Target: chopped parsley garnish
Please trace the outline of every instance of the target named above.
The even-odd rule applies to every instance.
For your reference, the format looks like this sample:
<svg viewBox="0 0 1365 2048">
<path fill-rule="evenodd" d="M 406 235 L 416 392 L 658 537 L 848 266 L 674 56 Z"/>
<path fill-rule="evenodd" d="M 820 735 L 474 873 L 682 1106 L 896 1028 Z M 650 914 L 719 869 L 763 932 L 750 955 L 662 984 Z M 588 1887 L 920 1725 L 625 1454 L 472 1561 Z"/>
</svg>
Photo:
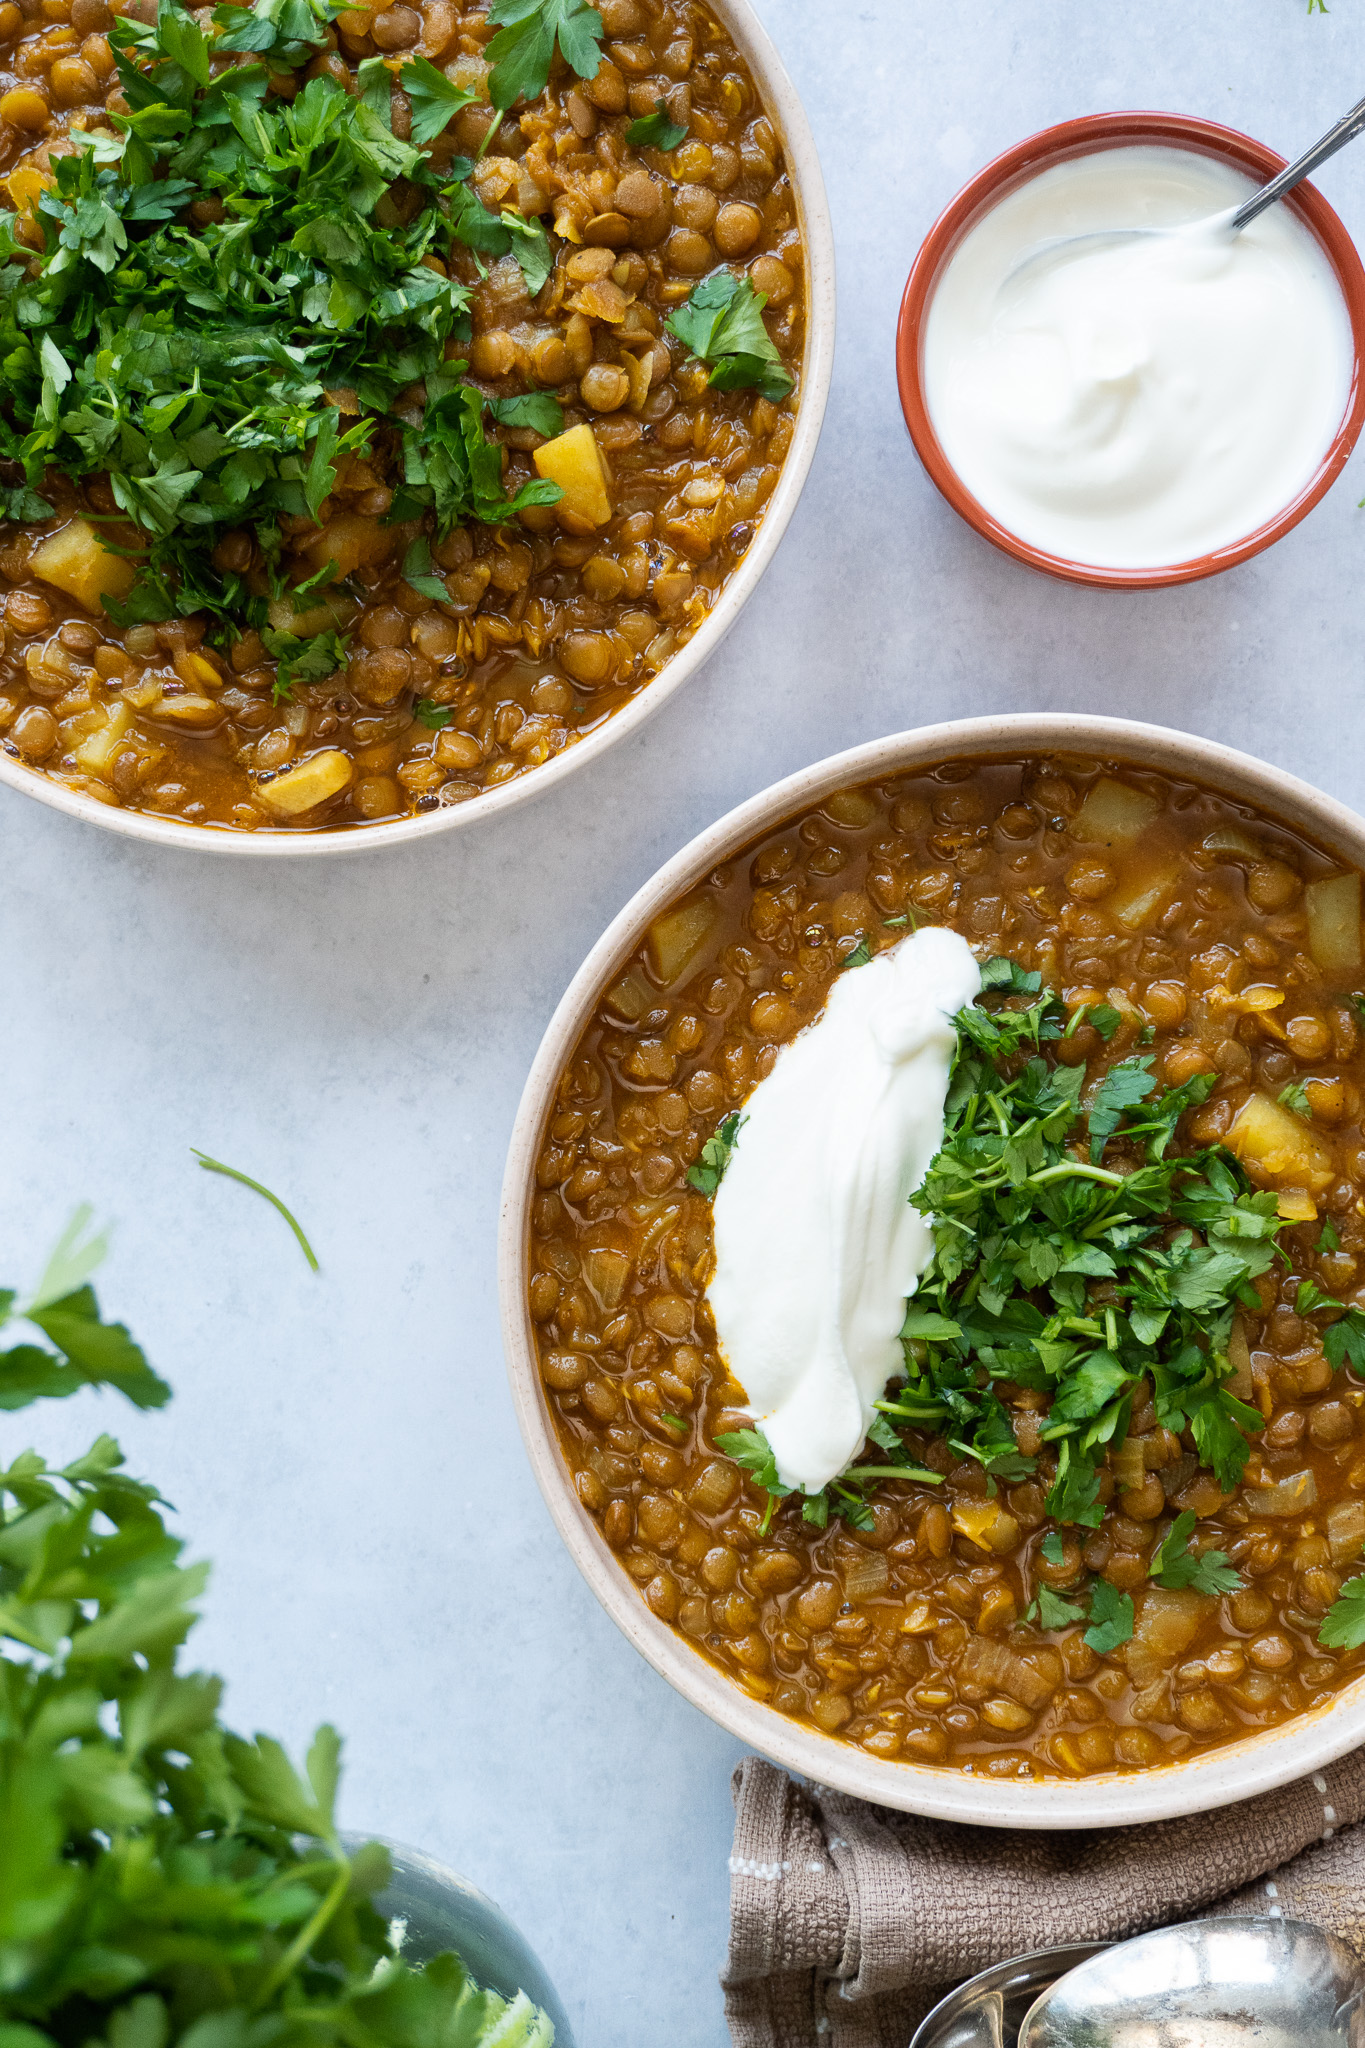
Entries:
<svg viewBox="0 0 1365 2048">
<path fill-rule="evenodd" d="M 322 681 L 347 667 L 347 639 L 332 628 L 307 638 L 265 627 L 261 631 L 262 644 L 277 661 L 277 671 L 271 694 L 276 704 L 289 699 L 296 684 Z"/>
<path fill-rule="evenodd" d="M 668 1427 L 681 1434 L 687 1434 L 689 1425 L 679 1417 L 670 1413 L 661 1411 L 660 1420 Z"/>
<path fill-rule="evenodd" d="M 440 705 L 427 698 L 420 698 L 412 705 L 412 716 L 430 731 L 440 731 L 446 728 L 452 720 L 453 713 L 449 707 Z"/>
<path fill-rule="evenodd" d="M 273 94 L 269 77 L 306 65 L 325 47 L 336 0 L 264 0 L 217 7 L 208 31 L 173 0 L 163 0 L 155 26 L 121 15 L 108 32 L 128 113 L 112 115 L 118 132 L 72 130 L 73 154 L 56 157 L 32 215 L 45 239 L 39 254 L 14 238 L 15 216 L 0 214 L 0 457 L 22 464 L 26 483 L 6 491 L 3 512 L 20 520 L 49 516 L 38 490 L 49 467 L 75 480 L 106 472 L 116 506 L 140 531 L 137 578 L 125 599 L 104 599 L 117 624 L 208 612 L 220 635 L 265 623 L 269 598 L 330 570 L 325 528 L 287 555 L 283 521 L 315 520 L 352 456 L 390 467 L 401 484 L 394 516 L 431 519 L 442 535 L 459 520 L 505 521 L 524 505 L 555 502 L 559 487 L 537 478 L 510 500 L 502 485 L 502 450 L 483 436 L 483 396 L 461 382 L 469 293 L 442 262 L 475 200 L 462 158 L 440 173 L 420 148 L 469 99 L 423 58 L 406 60 L 400 75 L 414 107 L 414 142 L 395 137 L 391 119 L 392 74 L 382 58 L 361 63 L 354 97 L 327 76 L 312 77 L 291 100 Z M 514 247 L 533 290 L 551 266 L 545 228 L 508 211 L 491 223 L 500 251 Z M 337 667 L 334 635 L 286 652 L 284 689 Z M 253 579 L 212 559 L 223 534 L 244 528 L 255 542 Z M 421 414 L 394 415 L 399 394 L 416 390 Z M 224 52 L 244 52 L 247 61 L 214 71 Z"/>
<path fill-rule="evenodd" d="M 627 142 L 636 147 L 653 147 L 666 152 L 677 147 L 688 133 L 687 124 L 677 124 L 671 119 L 664 100 L 660 98 L 655 101 L 655 113 L 635 119 L 629 123 L 625 132 Z"/>
<path fill-rule="evenodd" d="M 1045 1395 L 1040 1441 L 1051 1466 L 1045 1509 L 1059 1523 L 1100 1526 L 1099 1463 L 1125 1441 L 1138 1388 L 1149 1383 L 1159 1424 L 1190 1437 L 1225 1494 L 1235 1489 L 1264 1418 L 1230 1391 L 1229 1341 L 1238 1308 L 1260 1309 L 1253 1282 L 1277 1257 L 1277 1196 L 1255 1190 L 1236 1159 L 1220 1145 L 1168 1158 L 1180 1117 L 1207 1099 L 1216 1078 L 1206 1073 L 1162 1091 L 1146 1055 L 1117 1060 L 1082 1107 L 1085 1068 L 1046 1057 L 1067 1036 L 1066 1008 L 1035 972 L 998 958 L 984 964 L 981 999 L 956 1014 L 957 1044 L 945 1106 L 943 1143 L 912 1201 L 930 1223 L 935 1248 L 903 1321 L 905 1380 L 881 1401 L 873 1440 L 908 1457 L 897 1433 L 905 1427 L 941 1435 L 958 1457 L 977 1460 L 991 1481 L 1019 1479 L 1036 1471 L 1039 1459 L 1021 1450 L 1000 1385 Z M 1191 1559 L 1183 1516 L 1160 1553 L 1162 1582 L 1219 1590 L 1230 1569 L 1222 1552 Z M 1339 1311 L 1322 1338 L 1332 1363 L 1365 1358 L 1365 1315 L 1304 1285 L 1298 1312 Z M 1111 1588 L 1091 1597 L 1091 1632 L 1118 1643 L 1132 1603 Z M 771 1495 L 781 1496 L 770 1450 L 758 1432 L 743 1432 L 748 1468 Z M 704 1163 L 688 1177 L 702 1193 L 713 1194 L 729 1150 Z M 913 1476 L 907 1468 L 867 1466 L 843 1474 L 835 1489 L 878 1477 Z"/>
<path fill-rule="evenodd" d="M 1086 1610 L 1045 1585 L 1040 1585 L 1023 1618 L 1045 1631 L 1061 1630 L 1086 1618 Z"/>
<path fill-rule="evenodd" d="M 1237 1590 L 1243 1582 L 1224 1551 L 1212 1549 L 1197 1555 L 1191 1554 L 1188 1545 L 1197 1520 L 1194 1512 L 1186 1510 L 1178 1515 L 1163 1539 L 1149 1566 L 1149 1577 L 1168 1589 L 1190 1588 L 1200 1594 L 1219 1595 Z"/>
<path fill-rule="evenodd" d="M 843 969 L 859 967 L 869 963 L 873 956 L 867 937 L 860 934 L 855 945 L 843 958 L 840 964 Z"/>
<path fill-rule="evenodd" d="M 529 429 L 547 438 L 557 437 L 564 429 L 563 409 L 557 400 L 548 392 L 534 392 L 510 397 L 487 400 L 487 409 L 499 424 L 516 429 Z"/>
<path fill-rule="evenodd" d="M 1323 1620 L 1316 1640 L 1325 1647 L 1353 1650 L 1365 1643 L 1365 1575 L 1359 1575 L 1345 1583 Z"/>
<path fill-rule="evenodd" d="M 712 1136 L 703 1143 L 699 1161 L 688 1168 L 687 1183 L 708 1198 L 714 1196 L 730 1160 L 738 1132 L 745 1119 L 739 1111 L 728 1113 Z"/>
<path fill-rule="evenodd" d="M 1089 1607 L 1090 1626 L 1084 1632 L 1083 1641 L 1099 1655 L 1108 1654 L 1131 1639 L 1134 1626 L 1134 1605 L 1131 1595 L 1121 1592 L 1106 1580 L 1099 1578 L 1092 1585 Z"/>
<path fill-rule="evenodd" d="M 604 31 L 600 13 L 583 0 L 492 0 L 487 19 L 501 27 L 486 48 L 493 67 L 488 80 L 492 105 L 504 112 L 521 99 L 535 99 L 546 89 L 556 44 L 567 65 L 583 80 L 595 78 L 601 59 L 599 47 Z"/>
<path fill-rule="evenodd" d="M 1300 1116 L 1308 1120 L 1312 1119 L 1312 1111 L 1304 1081 L 1299 1079 L 1289 1083 L 1278 1095 L 1278 1102 Z"/>
<path fill-rule="evenodd" d="M 722 268 L 695 286 L 686 302 L 664 324 L 697 359 L 712 366 L 709 384 L 720 391 L 755 386 L 763 397 L 777 403 L 792 390 L 794 379 L 782 366 L 777 348 L 768 334 L 762 318 L 767 295 L 755 291 L 751 281 Z"/>
<path fill-rule="evenodd" d="M 300 1224 L 281 1199 L 265 1186 L 244 1173 L 211 1158 L 196 1149 L 190 1148 L 203 1169 L 231 1178 L 257 1192 L 273 1206 L 288 1224 L 314 1274 L 320 1270 L 318 1261 Z"/>
<path fill-rule="evenodd" d="M 1249 1456 L 1245 1432 L 1261 1429 L 1262 1416 L 1227 1392 L 1228 1342 L 1237 1305 L 1259 1305 L 1250 1283 L 1275 1256 L 1276 1196 L 1253 1191 L 1237 1162 L 1219 1146 L 1168 1161 L 1165 1156 L 1180 1116 L 1211 1091 L 1209 1074 L 1159 1094 L 1146 1057 L 1119 1061 L 1099 1085 L 1088 1118 L 1080 1103 L 1084 1068 L 1047 1062 L 1043 1049 L 1063 1036 L 1063 1005 L 988 963 L 983 1000 L 957 1014 L 958 1047 L 945 1108 L 945 1140 L 913 1202 L 932 1224 L 936 1250 L 910 1307 L 905 1336 L 908 1384 L 881 1408 L 899 1422 L 941 1431 L 958 1453 L 1011 1476 L 1035 1461 L 1020 1456 L 996 1381 L 1038 1390 L 1051 1400 L 1041 1439 L 1057 1463 L 1046 1506 L 1057 1521 L 1099 1526 L 1098 1460 L 1124 1440 L 1138 1381 L 1151 1378 L 1159 1421 L 1176 1431 L 1191 1428 L 1200 1456 L 1230 1492 Z M 932 1335 L 920 1318 L 938 1316 Z M 1078 1153 L 1080 1126 L 1090 1142 Z"/>
<path fill-rule="evenodd" d="M 831 1516 L 841 1518 L 857 1529 L 871 1529 L 875 1522 L 865 1497 L 865 1489 L 891 1477 L 941 1485 L 943 1476 L 909 1460 L 897 1433 L 878 1418 L 869 1431 L 867 1439 L 888 1452 L 893 1462 L 882 1465 L 854 1465 L 821 1490 L 812 1494 L 786 1485 L 781 1481 L 773 1452 L 763 1432 L 753 1428 L 721 1433 L 714 1438 L 715 1447 L 749 1473 L 768 1498 L 759 1534 L 766 1534 L 779 1501 L 800 1492 L 803 1521 L 820 1528 L 827 1528 Z"/>
</svg>

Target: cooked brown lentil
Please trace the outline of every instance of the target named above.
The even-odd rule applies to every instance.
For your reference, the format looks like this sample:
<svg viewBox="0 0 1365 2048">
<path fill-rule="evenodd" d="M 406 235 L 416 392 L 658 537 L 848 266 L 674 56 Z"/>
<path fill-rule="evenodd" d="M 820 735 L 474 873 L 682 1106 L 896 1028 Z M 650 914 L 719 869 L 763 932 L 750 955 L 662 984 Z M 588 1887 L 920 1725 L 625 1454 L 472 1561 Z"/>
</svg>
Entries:
<svg viewBox="0 0 1365 2048">
<path fill-rule="evenodd" d="M 1351 993 L 1361 982 L 1358 879 L 1301 836 L 1214 792 L 1123 765 L 1040 759 L 947 765 L 836 795 L 761 839 L 661 917 L 609 988 L 562 1078 L 539 1158 L 531 1216 L 530 1307 L 549 1405 L 580 1498 L 652 1611 L 758 1700 L 881 1757 L 1027 1779 L 1143 1769 L 1219 1746 L 1328 1702 L 1365 1667 L 1365 1651 L 1324 1651 L 1315 1636 L 1365 1540 L 1365 1382 L 1331 1366 L 1294 1304 L 1301 1280 L 1365 1305 L 1365 1050 Z M 1260 1280 L 1234 1388 L 1266 1417 L 1239 1489 L 1225 1497 L 1186 1441 L 1158 1426 L 1149 1391 L 1138 1394 L 1126 1451 L 1101 1470 L 1102 1527 L 1063 1530 L 1063 1565 L 1042 1556 L 1051 1458 L 1038 1439 L 1045 1396 L 1014 1388 L 1011 1412 L 1019 1448 L 1040 1458 L 1038 1477 L 1001 1489 L 998 1516 L 982 1517 L 986 1476 L 937 1437 L 906 1435 L 911 1454 L 944 1475 L 944 1486 L 890 1482 L 872 1496 L 873 1529 L 812 1529 L 788 1501 L 762 1534 L 764 1497 L 712 1441 L 743 1422 L 745 1397 L 719 1357 L 704 1294 L 712 1259 L 710 1204 L 684 1178 L 719 1119 L 769 1073 L 779 1047 L 818 1013 L 854 935 L 889 943 L 881 921 L 907 912 L 960 929 L 983 957 L 1002 952 L 1040 971 L 1072 1007 L 1106 998 L 1124 1017 L 1108 1046 L 1084 1025 L 1058 1051 L 1099 1071 L 1151 1032 L 1157 1072 L 1171 1082 L 1214 1070 L 1218 1085 L 1177 1136 L 1185 1150 L 1252 1128 L 1290 1082 L 1303 1081 L 1314 1115 L 1253 1144 L 1231 1137 L 1252 1177 L 1280 1188 L 1289 1266 Z M 1068 1586 L 1082 1565 L 1135 1597 L 1134 1639 L 1099 1656 L 1074 1627 L 1047 1635 L 1020 1621 L 1038 1585 Z M 1243 1588 L 1219 1599 L 1152 1585 L 1147 1567 L 1174 1513 L 1198 1515 L 1193 1549 L 1222 1548 L 1242 1573 Z M 1134 830 L 1096 842 L 1081 806 L 1119 782 Z M 1328 1217 L 1339 1246 L 1317 1249 Z"/>
<path fill-rule="evenodd" d="M 75 514 L 116 510 L 105 480 L 45 485 L 58 517 L 39 528 L 0 525 L 0 745 L 27 766 L 104 802 L 219 828 L 308 830 L 362 825 L 464 802 L 546 763 L 634 698 L 699 628 L 754 538 L 793 437 L 804 334 L 804 256 L 780 137 L 728 32 L 700 0 L 602 0 L 604 63 L 587 84 L 559 67 L 540 100 L 501 121 L 475 176 L 485 206 L 552 207 L 555 272 L 533 301 L 513 255 L 481 274 L 474 252 L 452 243 L 449 271 L 473 289 L 472 377 L 493 397 L 547 389 L 564 405 L 566 430 L 589 423 L 610 481 L 610 515 L 597 525 L 553 506 L 523 511 L 520 529 L 457 528 L 434 552 L 449 598 L 438 605 L 403 582 L 397 565 L 418 527 L 381 524 L 394 492 L 386 451 L 347 460 L 318 527 L 304 519 L 283 522 L 302 577 L 331 556 L 367 590 L 336 622 L 354 632 L 349 671 L 272 704 L 275 665 L 252 630 L 221 654 L 205 646 L 202 619 L 117 629 L 33 575 L 33 546 Z M 107 126 L 106 109 L 122 109 L 106 33 L 116 12 L 155 18 L 154 0 L 17 0 L 0 8 L 0 190 L 20 209 L 73 126 Z M 703 275 L 725 262 L 741 266 L 768 298 L 767 327 L 798 387 L 778 404 L 747 390 L 716 392 L 663 325 Z M 339 16 L 325 52 L 283 90 L 324 72 L 353 91 L 357 65 L 376 54 L 425 55 L 466 91 L 482 88 L 492 27 L 482 11 L 439 0 L 416 7 L 378 0 Z M 286 810 L 285 771 L 325 753 L 335 794 L 301 813 Z M 510 495 L 531 478 L 539 434 L 492 426 Z M 627 143 L 624 130 L 661 100 L 688 135 L 671 153 Z M 467 108 L 428 149 L 437 158 L 476 153 L 490 123 L 487 103 Z M 120 744 L 96 767 L 76 751 L 121 702 L 133 713 Z M 259 562 L 246 529 L 224 539 L 222 569 Z M 454 713 L 439 733 L 412 715 L 421 697 Z M 407 95 L 394 87 L 394 132 L 409 134 Z M 311 633 L 333 620 L 292 627 L 287 604 L 274 624 Z M 108 528 L 114 540 L 135 545 L 134 529 Z"/>
</svg>

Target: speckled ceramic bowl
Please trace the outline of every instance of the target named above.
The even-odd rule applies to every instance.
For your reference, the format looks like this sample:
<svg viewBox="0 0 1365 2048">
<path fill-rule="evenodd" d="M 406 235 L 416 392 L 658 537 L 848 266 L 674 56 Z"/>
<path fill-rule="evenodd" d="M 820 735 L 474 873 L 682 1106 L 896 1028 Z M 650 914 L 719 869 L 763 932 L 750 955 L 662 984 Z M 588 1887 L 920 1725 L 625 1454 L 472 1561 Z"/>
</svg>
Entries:
<svg viewBox="0 0 1365 2048">
<path fill-rule="evenodd" d="M 960 1771 L 885 1760 L 798 1723 L 752 1698 L 650 1611 L 576 1495 L 541 1387 L 527 1302 L 529 1218 L 536 1164 L 560 1073 L 603 996 L 635 951 L 651 919 L 748 844 L 842 788 L 955 759 L 1057 753 L 1119 760 L 1202 782 L 1297 828 L 1365 868 L 1365 819 L 1277 768 L 1221 745 L 1153 725 L 1101 717 L 1028 714 L 950 722 L 895 735 L 826 759 L 770 787 L 705 830 L 653 876 L 617 916 L 576 974 L 551 1021 L 528 1078 L 512 1139 L 503 1192 L 500 1241 L 500 1292 L 504 1343 L 518 1419 L 535 1475 L 561 1536 L 596 1597 L 630 1641 L 674 1688 L 723 1727 L 796 1773 L 875 1803 L 959 1822 L 1044 1829 L 1126 1825 L 1223 1806 L 1301 1778 L 1365 1741 L 1365 1679 L 1325 1707 L 1216 1751 L 1144 1772 L 1096 1774 L 1075 1782 L 975 1778 Z"/>
<path fill-rule="evenodd" d="M 462 804 L 442 808 L 423 816 L 337 830 L 237 832 L 194 826 L 156 815 L 114 807 L 72 790 L 0 751 L 0 783 L 72 816 L 141 842 L 189 851 L 254 859 L 335 857 L 415 844 L 429 836 L 472 828 L 549 789 L 632 734 L 703 666 L 724 640 L 772 560 L 804 487 L 818 441 L 832 375 L 835 329 L 835 267 L 832 225 L 819 159 L 805 112 L 774 46 L 748 0 L 710 0 L 738 47 L 759 89 L 767 114 L 780 132 L 795 195 L 806 260 L 807 331 L 795 432 L 781 474 L 749 549 L 700 629 L 638 694 L 600 726 L 542 766 Z"/>
</svg>

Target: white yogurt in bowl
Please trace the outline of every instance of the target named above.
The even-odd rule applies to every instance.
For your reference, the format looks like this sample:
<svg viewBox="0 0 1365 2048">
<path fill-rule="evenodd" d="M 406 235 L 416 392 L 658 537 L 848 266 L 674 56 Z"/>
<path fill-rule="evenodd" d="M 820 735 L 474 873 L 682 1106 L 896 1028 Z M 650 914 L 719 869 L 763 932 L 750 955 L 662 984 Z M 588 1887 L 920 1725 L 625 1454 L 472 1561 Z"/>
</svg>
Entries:
<svg viewBox="0 0 1365 2048">
<path fill-rule="evenodd" d="M 1288 205 L 1273 206 L 1240 233 L 1163 233 L 1060 250 L 1021 269 L 1031 252 L 1056 238 L 1129 228 L 1181 229 L 1231 210 L 1254 189 L 1254 181 L 1213 157 L 1170 146 L 1117 146 L 1062 160 L 1008 193 L 966 231 L 936 282 L 924 321 L 921 373 L 925 405 L 945 458 L 990 517 L 1035 550 L 1100 569 L 1143 570 L 1188 563 L 1240 542 L 1283 512 L 1315 478 L 1341 425 L 1353 390 L 1354 344 L 1346 301 L 1326 252 Z"/>
</svg>

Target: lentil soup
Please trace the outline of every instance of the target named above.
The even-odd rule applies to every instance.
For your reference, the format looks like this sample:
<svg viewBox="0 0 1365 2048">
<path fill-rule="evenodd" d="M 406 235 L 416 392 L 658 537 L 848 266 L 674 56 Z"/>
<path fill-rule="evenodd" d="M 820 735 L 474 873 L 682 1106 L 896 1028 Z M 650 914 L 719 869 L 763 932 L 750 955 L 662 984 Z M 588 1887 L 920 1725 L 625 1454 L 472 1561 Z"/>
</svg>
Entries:
<svg viewBox="0 0 1365 2048">
<path fill-rule="evenodd" d="M 660 916 L 603 997 L 560 1079 L 539 1154 L 530 1211 L 529 1308 L 547 1404 L 578 1498 L 653 1614 L 755 1701 L 877 1758 L 1029 1781 L 1137 1772 L 1216 1749 L 1330 1703 L 1361 1674 L 1363 1650 L 1318 1640 L 1365 1543 L 1365 1377 L 1326 1356 L 1321 1296 L 1356 1314 L 1365 1303 L 1365 1054 L 1360 1031 L 1360 878 L 1303 835 L 1211 789 L 1123 763 L 1040 757 L 952 763 L 839 792 L 758 839 Z M 1275 1190 L 1281 1251 L 1236 1317 L 1230 1387 L 1259 1419 L 1239 1483 L 1223 1490 L 1189 1432 L 1161 1426 L 1150 1385 L 1137 1388 L 1125 1440 L 1099 1458 L 1097 1527 L 1057 1523 L 1044 1506 L 1054 1472 L 1046 1399 L 1027 1386 L 996 1385 L 1030 1476 L 994 1482 L 933 1429 L 902 1429 L 903 1448 L 942 1483 L 889 1478 L 868 1496 L 867 1526 L 811 1526 L 797 1498 L 773 1501 L 715 1442 L 748 1424 L 745 1395 L 718 1354 L 706 1293 L 713 1257 L 710 1199 L 688 1180 L 721 1123 L 771 1070 L 780 1047 L 817 1016 L 849 953 L 894 944 L 909 920 L 953 926 L 979 954 L 1037 969 L 1079 1021 L 1050 1057 L 1085 1070 L 1087 1098 L 1108 1069 L 1144 1048 L 1167 1087 L 1210 1076 L 1208 1097 L 1180 1119 L 1172 1155 L 1225 1146 L 1255 1187 Z M 1066 1597 L 1084 1574 L 1134 1605 L 1130 1636 L 1118 1642 L 1038 1605 L 1041 1594 Z M 1224 1575 L 1174 1586 L 1154 1573 L 1192 1517 L 1189 1558 L 1226 1564 Z"/>
<path fill-rule="evenodd" d="M 442 525 L 402 498 L 424 430 L 421 380 L 397 392 L 363 448 L 340 455 L 322 503 L 211 529 L 211 582 L 243 593 L 236 620 L 203 610 L 116 625 L 101 597 L 124 598 L 148 530 L 124 517 L 134 500 L 105 470 L 40 478 L 53 517 L 0 521 L 0 745 L 21 764 L 105 804 L 238 832 L 355 827 L 465 803 L 552 760 L 635 698 L 701 627 L 755 539 L 793 439 L 805 340 L 805 272 L 798 208 L 778 131 L 728 30 L 700 0 L 601 0 L 601 65 L 585 79 L 556 57 L 545 91 L 492 118 L 487 47 L 497 31 L 482 8 L 435 0 L 337 12 L 321 1 L 317 52 L 269 75 L 266 108 L 285 105 L 319 78 L 372 95 L 375 59 L 389 69 L 389 122 L 400 145 L 414 136 L 414 104 L 398 75 L 424 59 L 460 107 L 421 152 L 440 175 L 466 173 L 483 248 L 442 230 L 424 261 L 469 295 L 444 351 L 489 413 L 485 423 L 500 495 L 559 484 L 561 498 Z M 113 140 L 113 117 L 128 113 L 109 36 L 117 21 L 154 22 L 150 0 L 6 0 L 0 7 L 0 189 L 21 260 L 61 225 L 36 214 L 78 129 Z M 716 275 L 750 293 L 779 374 L 762 389 L 722 380 L 664 324 Z M 493 257 L 487 238 L 507 217 L 544 235 L 548 273 L 540 286 L 515 252 Z M 410 225 L 419 192 L 400 177 L 374 217 Z M 184 214 L 185 230 L 211 234 L 223 208 L 211 192 Z M 325 392 L 343 430 L 371 406 L 342 388 Z M 325 651 L 292 673 L 280 664 L 291 639 Z M 295 602 L 288 591 L 323 570 L 331 585 Z M 509 400 L 556 402 L 555 432 L 543 412 L 519 413 Z M 0 469 L 11 509 L 24 498 L 13 462 Z M 212 55 L 213 75 L 249 59 Z M 212 10 L 194 16 L 213 42 Z M 95 528 L 126 556 L 99 549 Z"/>
</svg>

